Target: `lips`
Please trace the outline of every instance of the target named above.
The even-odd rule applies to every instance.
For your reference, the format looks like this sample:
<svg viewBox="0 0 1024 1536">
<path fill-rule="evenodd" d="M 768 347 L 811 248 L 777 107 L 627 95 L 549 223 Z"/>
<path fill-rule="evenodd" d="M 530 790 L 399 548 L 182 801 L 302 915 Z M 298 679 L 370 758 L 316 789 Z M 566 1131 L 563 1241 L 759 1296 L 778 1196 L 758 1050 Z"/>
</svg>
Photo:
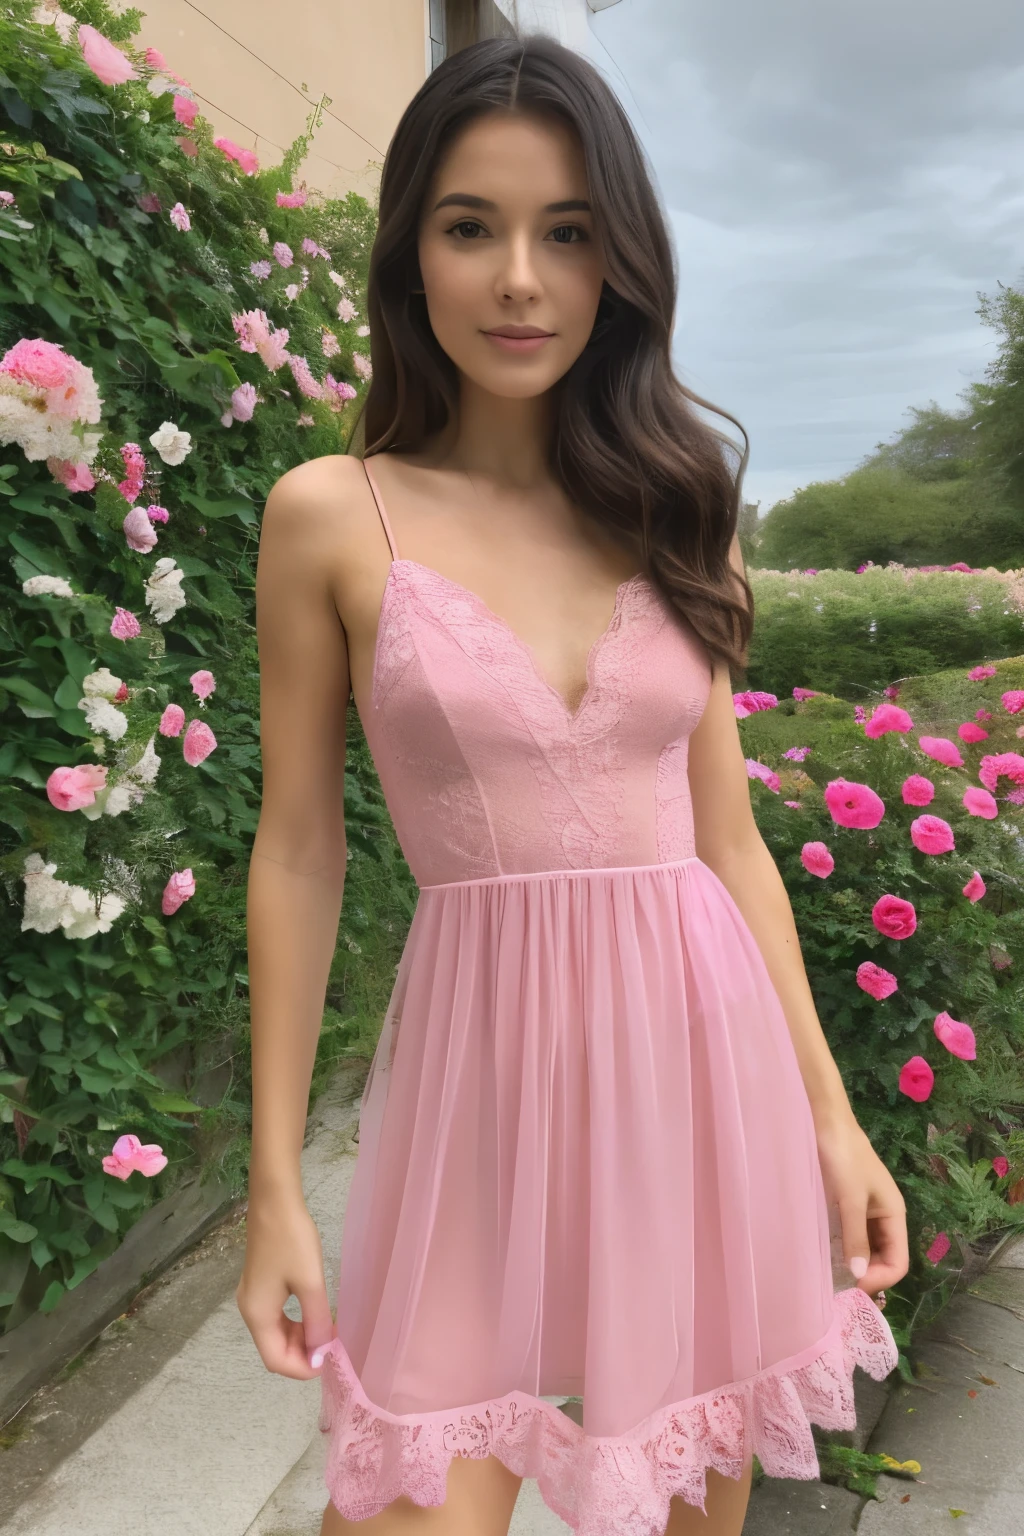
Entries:
<svg viewBox="0 0 1024 1536">
<path fill-rule="evenodd" d="M 554 334 L 533 326 L 514 326 L 510 325 L 491 329 L 484 333 L 488 335 L 513 339 L 527 339 L 547 337 Z"/>
</svg>

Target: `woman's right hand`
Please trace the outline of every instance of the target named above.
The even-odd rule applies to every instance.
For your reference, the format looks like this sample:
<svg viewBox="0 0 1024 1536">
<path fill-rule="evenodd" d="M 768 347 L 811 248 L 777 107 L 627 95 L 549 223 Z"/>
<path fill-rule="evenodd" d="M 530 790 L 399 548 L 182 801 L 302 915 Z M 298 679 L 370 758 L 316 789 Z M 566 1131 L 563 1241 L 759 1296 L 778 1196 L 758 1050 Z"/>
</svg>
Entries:
<svg viewBox="0 0 1024 1536">
<path fill-rule="evenodd" d="M 250 1190 L 247 1214 L 246 1252 L 242 1276 L 235 1292 L 237 1305 L 268 1371 L 297 1379 L 309 1379 L 320 1374 L 319 1365 L 314 1368 L 310 1358 L 336 1336 L 327 1293 L 319 1232 L 300 1194 L 254 1193 Z M 296 1296 L 301 1308 L 301 1321 L 293 1321 L 283 1310 L 290 1295 Z"/>
</svg>

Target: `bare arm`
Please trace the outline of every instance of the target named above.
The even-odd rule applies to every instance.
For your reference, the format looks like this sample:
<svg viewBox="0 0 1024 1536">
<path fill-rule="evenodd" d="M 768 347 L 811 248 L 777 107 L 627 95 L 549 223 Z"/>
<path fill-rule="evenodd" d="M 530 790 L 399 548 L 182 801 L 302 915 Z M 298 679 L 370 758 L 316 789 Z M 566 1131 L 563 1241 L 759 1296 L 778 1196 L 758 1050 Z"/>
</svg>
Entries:
<svg viewBox="0 0 1024 1536">
<path fill-rule="evenodd" d="M 784 1011 L 814 1121 L 819 1157 L 827 1199 L 838 1206 L 842 1223 L 844 1254 L 862 1288 L 871 1293 L 900 1279 L 909 1267 L 904 1201 L 889 1171 L 875 1154 L 855 1115 L 819 1020 L 807 977 L 788 893 L 771 853 L 762 838 L 753 814 L 744 755 L 735 716 L 728 667 L 717 664 L 708 705 L 689 742 L 689 779 L 694 813 L 696 854 L 722 881 L 753 934 Z M 736 569 L 744 569 L 737 539 L 729 552 Z"/>
<path fill-rule="evenodd" d="M 310 1083 L 342 902 L 346 861 L 344 814 L 345 719 L 349 689 L 348 647 L 330 587 L 331 521 L 345 514 L 322 463 L 314 460 L 286 474 L 270 492 L 262 523 L 256 585 L 263 776 L 261 810 L 249 868 L 247 906 L 252 1050 L 252 1124 L 246 1266 L 236 1299 L 268 1368 L 287 1375 L 309 1377 L 308 1351 L 333 1335 L 318 1234 L 305 1208 L 300 1173 Z M 300 1298 L 304 1323 L 293 1323 L 281 1310 L 290 1293 Z"/>
</svg>

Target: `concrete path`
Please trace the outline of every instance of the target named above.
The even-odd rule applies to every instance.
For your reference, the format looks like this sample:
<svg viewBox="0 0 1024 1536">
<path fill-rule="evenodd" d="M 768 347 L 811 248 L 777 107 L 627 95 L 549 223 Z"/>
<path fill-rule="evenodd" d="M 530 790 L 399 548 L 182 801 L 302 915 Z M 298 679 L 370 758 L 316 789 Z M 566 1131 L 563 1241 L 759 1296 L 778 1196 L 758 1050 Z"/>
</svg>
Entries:
<svg viewBox="0 0 1024 1536">
<path fill-rule="evenodd" d="M 326 1495 L 322 1478 L 324 1439 L 318 1431 L 319 1381 L 296 1382 L 266 1372 L 233 1300 L 245 1250 L 243 1219 L 215 1231 L 147 1290 L 53 1386 L 41 1392 L 5 1430 L 0 1459 L 0 1536 L 318 1536 Z M 869 1448 L 922 1462 L 919 1484 L 885 1478 L 884 1505 L 820 1483 L 766 1481 L 754 1492 L 743 1536 L 929 1536 L 948 1527 L 963 1536 L 1018 1536 L 1024 1525 L 1024 1478 L 1016 1457 L 1024 1429 L 1024 1269 L 1004 1268 L 980 1283 L 1000 1292 L 998 1299 L 967 1296 L 954 1302 L 942 1326 L 957 1342 L 939 1337 L 922 1352 L 940 1376 L 892 1397 L 858 1371 L 858 1410 L 868 1428 L 885 1411 Z M 338 1088 L 315 1106 L 303 1155 L 303 1182 L 309 1207 L 322 1233 L 329 1294 L 335 1291 L 340 1223 L 355 1165 L 358 1104 L 341 1078 Z M 517 1504 L 510 1536 L 563 1536 L 570 1529 L 543 1504 L 535 1482 L 526 1481 Z M 949 1508 L 965 1508 L 969 1515 L 953 1518 Z M 980 1396 L 967 1398 L 972 1379 Z"/>
</svg>

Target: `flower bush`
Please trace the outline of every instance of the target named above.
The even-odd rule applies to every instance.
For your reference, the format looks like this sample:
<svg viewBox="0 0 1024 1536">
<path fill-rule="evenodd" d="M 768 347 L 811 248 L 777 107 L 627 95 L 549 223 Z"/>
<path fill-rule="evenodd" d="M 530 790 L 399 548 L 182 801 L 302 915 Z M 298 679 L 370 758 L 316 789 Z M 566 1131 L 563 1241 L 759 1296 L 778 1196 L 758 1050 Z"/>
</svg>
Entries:
<svg viewBox="0 0 1024 1536">
<path fill-rule="evenodd" d="M 11 0 L 0 36 L 0 709 L 0 1325 L 9 1330 L 38 1308 L 48 1311 L 110 1252 L 149 1202 L 198 1167 L 216 1163 L 242 1182 L 248 1114 L 245 878 L 259 807 L 258 667 L 253 620 L 255 559 L 262 502 L 274 480 L 301 459 L 346 450 L 363 378 L 364 282 L 375 213 L 359 196 L 327 201 L 291 183 L 310 141 L 308 132 L 273 170 L 211 134 L 190 88 L 155 50 L 132 45 L 139 13 L 117 14 L 102 0 L 70 0 L 59 15 Z M 368 759 L 355 742 L 344 784 L 351 870 L 323 1051 L 363 1048 L 365 993 L 382 985 L 357 970 L 385 870 L 390 911 L 401 922 L 409 904 Z M 390 940 L 365 948 L 375 962 Z"/>
<path fill-rule="evenodd" d="M 885 567 L 867 564 L 860 570 L 783 571 L 748 569 L 757 607 L 746 681 L 748 688 L 790 697 L 794 685 L 863 700 L 892 681 L 961 665 L 966 669 L 980 656 L 992 660 L 1019 654 L 1024 646 L 1024 570 L 965 569 L 962 562 L 953 567 L 913 569 L 893 563 Z"/>
<path fill-rule="evenodd" d="M 913 1264 L 887 1313 L 905 1345 L 910 1318 L 944 1300 L 957 1270 L 944 1260 L 952 1234 L 963 1248 L 1007 1228 L 1024 1229 L 1024 1203 L 1017 1199 L 1024 1174 L 1024 736 L 1017 696 L 1024 678 L 1024 657 L 909 679 L 897 688 L 898 707 L 880 697 L 870 713 L 834 696 L 798 686 L 775 707 L 748 712 L 746 694 L 735 695 L 757 822 L 786 883 L 818 1012 L 857 1116 L 907 1198 Z M 959 729 L 970 720 L 980 725 L 980 739 Z"/>
</svg>

